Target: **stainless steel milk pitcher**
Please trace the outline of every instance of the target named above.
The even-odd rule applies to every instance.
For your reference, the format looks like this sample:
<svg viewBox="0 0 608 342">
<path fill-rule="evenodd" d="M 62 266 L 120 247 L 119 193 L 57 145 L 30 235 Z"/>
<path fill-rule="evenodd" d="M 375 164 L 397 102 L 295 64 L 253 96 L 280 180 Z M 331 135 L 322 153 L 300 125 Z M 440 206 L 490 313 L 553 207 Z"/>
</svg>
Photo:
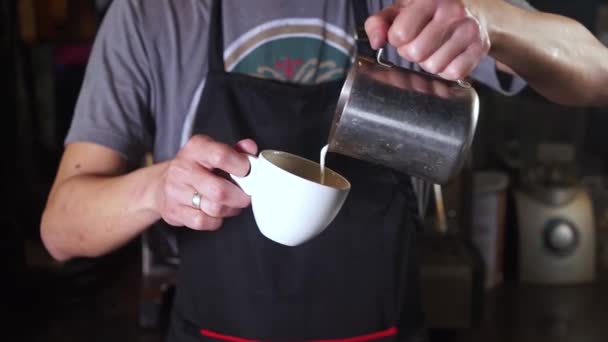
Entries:
<svg viewBox="0 0 608 342">
<path fill-rule="evenodd" d="M 432 75 L 405 69 L 382 60 L 382 49 L 379 49 L 375 58 L 369 56 L 359 55 L 348 73 L 339 98 L 328 141 L 330 151 L 390 167 L 402 172 L 434 183 L 443 184 L 459 172 L 468 153 L 475 132 L 479 108 L 479 100 L 476 91 L 465 81 L 454 82 L 441 79 Z"/>
</svg>

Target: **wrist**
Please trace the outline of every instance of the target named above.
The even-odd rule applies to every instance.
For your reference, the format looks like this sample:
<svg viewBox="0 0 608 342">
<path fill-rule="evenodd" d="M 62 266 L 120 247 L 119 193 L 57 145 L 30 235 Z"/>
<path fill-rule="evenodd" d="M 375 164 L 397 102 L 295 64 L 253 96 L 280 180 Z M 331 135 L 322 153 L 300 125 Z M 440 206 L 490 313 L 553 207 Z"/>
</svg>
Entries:
<svg viewBox="0 0 608 342">
<path fill-rule="evenodd" d="M 465 5 L 470 14 L 476 18 L 481 26 L 481 30 L 486 34 L 490 44 L 490 53 L 502 49 L 507 31 L 508 25 L 505 25 L 505 18 L 509 18 L 512 22 L 518 14 L 513 11 L 518 9 L 503 0 L 464 0 Z"/>
<path fill-rule="evenodd" d="M 135 196 L 134 201 L 140 204 L 140 210 L 151 216 L 153 220 L 157 220 L 161 218 L 160 209 L 162 200 L 161 196 L 164 176 L 168 163 L 167 162 L 145 167 L 136 172 L 140 173 L 138 190 L 134 194 Z"/>
<path fill-rule="evenodd" d="M 518 51 L 517 47 L 522 43 L 521 36 L 530 22 L 536 20 L 532 15 L 534 13 L 516 6 L 503 0 L 493 0 L 485 7 L 492 7 L 485 10 L 487 16 L 488 30 L 491 42 L 490 55 L 496 59 L 510 61 L 513 57 L 513 52 Z"/>
</svg>

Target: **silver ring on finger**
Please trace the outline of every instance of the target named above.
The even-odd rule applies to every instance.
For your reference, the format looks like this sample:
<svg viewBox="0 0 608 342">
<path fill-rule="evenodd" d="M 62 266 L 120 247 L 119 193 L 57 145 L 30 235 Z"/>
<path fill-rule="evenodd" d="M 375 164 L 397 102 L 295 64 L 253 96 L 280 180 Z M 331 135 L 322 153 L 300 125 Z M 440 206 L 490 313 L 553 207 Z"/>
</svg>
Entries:
<svg viewBox="0 0 608 342">
<path fill-rule="evenodd" d="M 194 192 L 194 193 L 191 200 L 191 204 L 193 208 L 197 210 L 201 210 L 200 204 L 201 206 L 201 201 L 202 197 L 200 193 L 196 192 Z"/>
</svg>

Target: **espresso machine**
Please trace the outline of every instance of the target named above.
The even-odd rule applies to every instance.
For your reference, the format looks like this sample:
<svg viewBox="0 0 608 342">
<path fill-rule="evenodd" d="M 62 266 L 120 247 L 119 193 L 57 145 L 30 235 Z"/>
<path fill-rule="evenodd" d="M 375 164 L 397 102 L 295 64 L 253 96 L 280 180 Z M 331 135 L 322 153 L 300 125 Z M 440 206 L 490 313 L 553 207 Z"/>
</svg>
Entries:
<svg viewBox="0 0 608 342">
<path fill-rule="evenodd" d="M 595 227 L 592 202 L 588 190 L 580 184 L 576 175 L 576 167 L 574 146 L 570 144 L 541 143 L 537 147 L 537 161 L 534 166 L 526 169 L 522 175 L 521 186 L 515 192 L 515 197 L 518 225 L 518 265 L 520 281 L 527 283 L 558 284 L 568 284 L 589 282 L 595 279 L 595 258 L 596 250 Z"/>
</svg>

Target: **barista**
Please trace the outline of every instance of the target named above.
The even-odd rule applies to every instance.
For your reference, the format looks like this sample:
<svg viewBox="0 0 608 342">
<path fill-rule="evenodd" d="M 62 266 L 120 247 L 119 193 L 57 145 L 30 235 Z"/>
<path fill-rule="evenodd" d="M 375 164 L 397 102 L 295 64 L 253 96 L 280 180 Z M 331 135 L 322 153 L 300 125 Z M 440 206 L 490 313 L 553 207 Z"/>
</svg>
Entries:
<svg viewBox="0 0 608 342">
<path fill-rule="evenodd" d="M 593 54 L 569 55 L 553 29 L 568 35 L 568 43 L 593 52 L 599 48 L 580 25 L 565 18 L 533 13 L 501 1 L 414 0 L 391 3 L 387 1 L 250 1 L 172 0 L 166 1 L 118 0 L 110 8 L 97 37 L 59 170 L 42 219 L 42 237 L 50 253 L 60 261 L 79 256 L 100 256 L 123 245 L 160 219 L 175 227 L 180 249 L 179 281 L 169 340 L 176 341 L 222 340 L 227 341 L 341 339 L 364 341 L 384 338 L 413 340 L 423 326 L 418 297 L 412 214 L 404 209 L 413 202 L 409 183 L 389 169 L 334 155 L 327 163 L 352 181 L 352 193 L 331 226 L 317 238 L 295 248 L 279 245 L 259 234 L 249 207 L 250 198 L 225 178 L 218 176 L 219 171 L 241 176 L 248 172 L 248 161 L 241 153 L 257 154 L 258 147 L 283 150 L 314 159 L 325 142 L 333 107 L 355 47 L 349 32 L 367 16 L 365 3 L 375 15 L 364 24 L 375 49 L 388 41 L 402 56 L 447 79 L 457 79 L 471 73 L 475 78 L 499 89 L 491 55 L 508 66 L 546 96 L 562 102 L 597 101 L 599 95 L 582 94 L 576 90 L 594 78 L 585 71 L 589 62 L 597 62 Z M 143 155 L 152 150 L 156 163 L 151 167 L 137 168 Z M 566 79 L 575 91 L 559 90 Z M 353 11 L 358 22 L 351 21 Z"/>
</svg>

